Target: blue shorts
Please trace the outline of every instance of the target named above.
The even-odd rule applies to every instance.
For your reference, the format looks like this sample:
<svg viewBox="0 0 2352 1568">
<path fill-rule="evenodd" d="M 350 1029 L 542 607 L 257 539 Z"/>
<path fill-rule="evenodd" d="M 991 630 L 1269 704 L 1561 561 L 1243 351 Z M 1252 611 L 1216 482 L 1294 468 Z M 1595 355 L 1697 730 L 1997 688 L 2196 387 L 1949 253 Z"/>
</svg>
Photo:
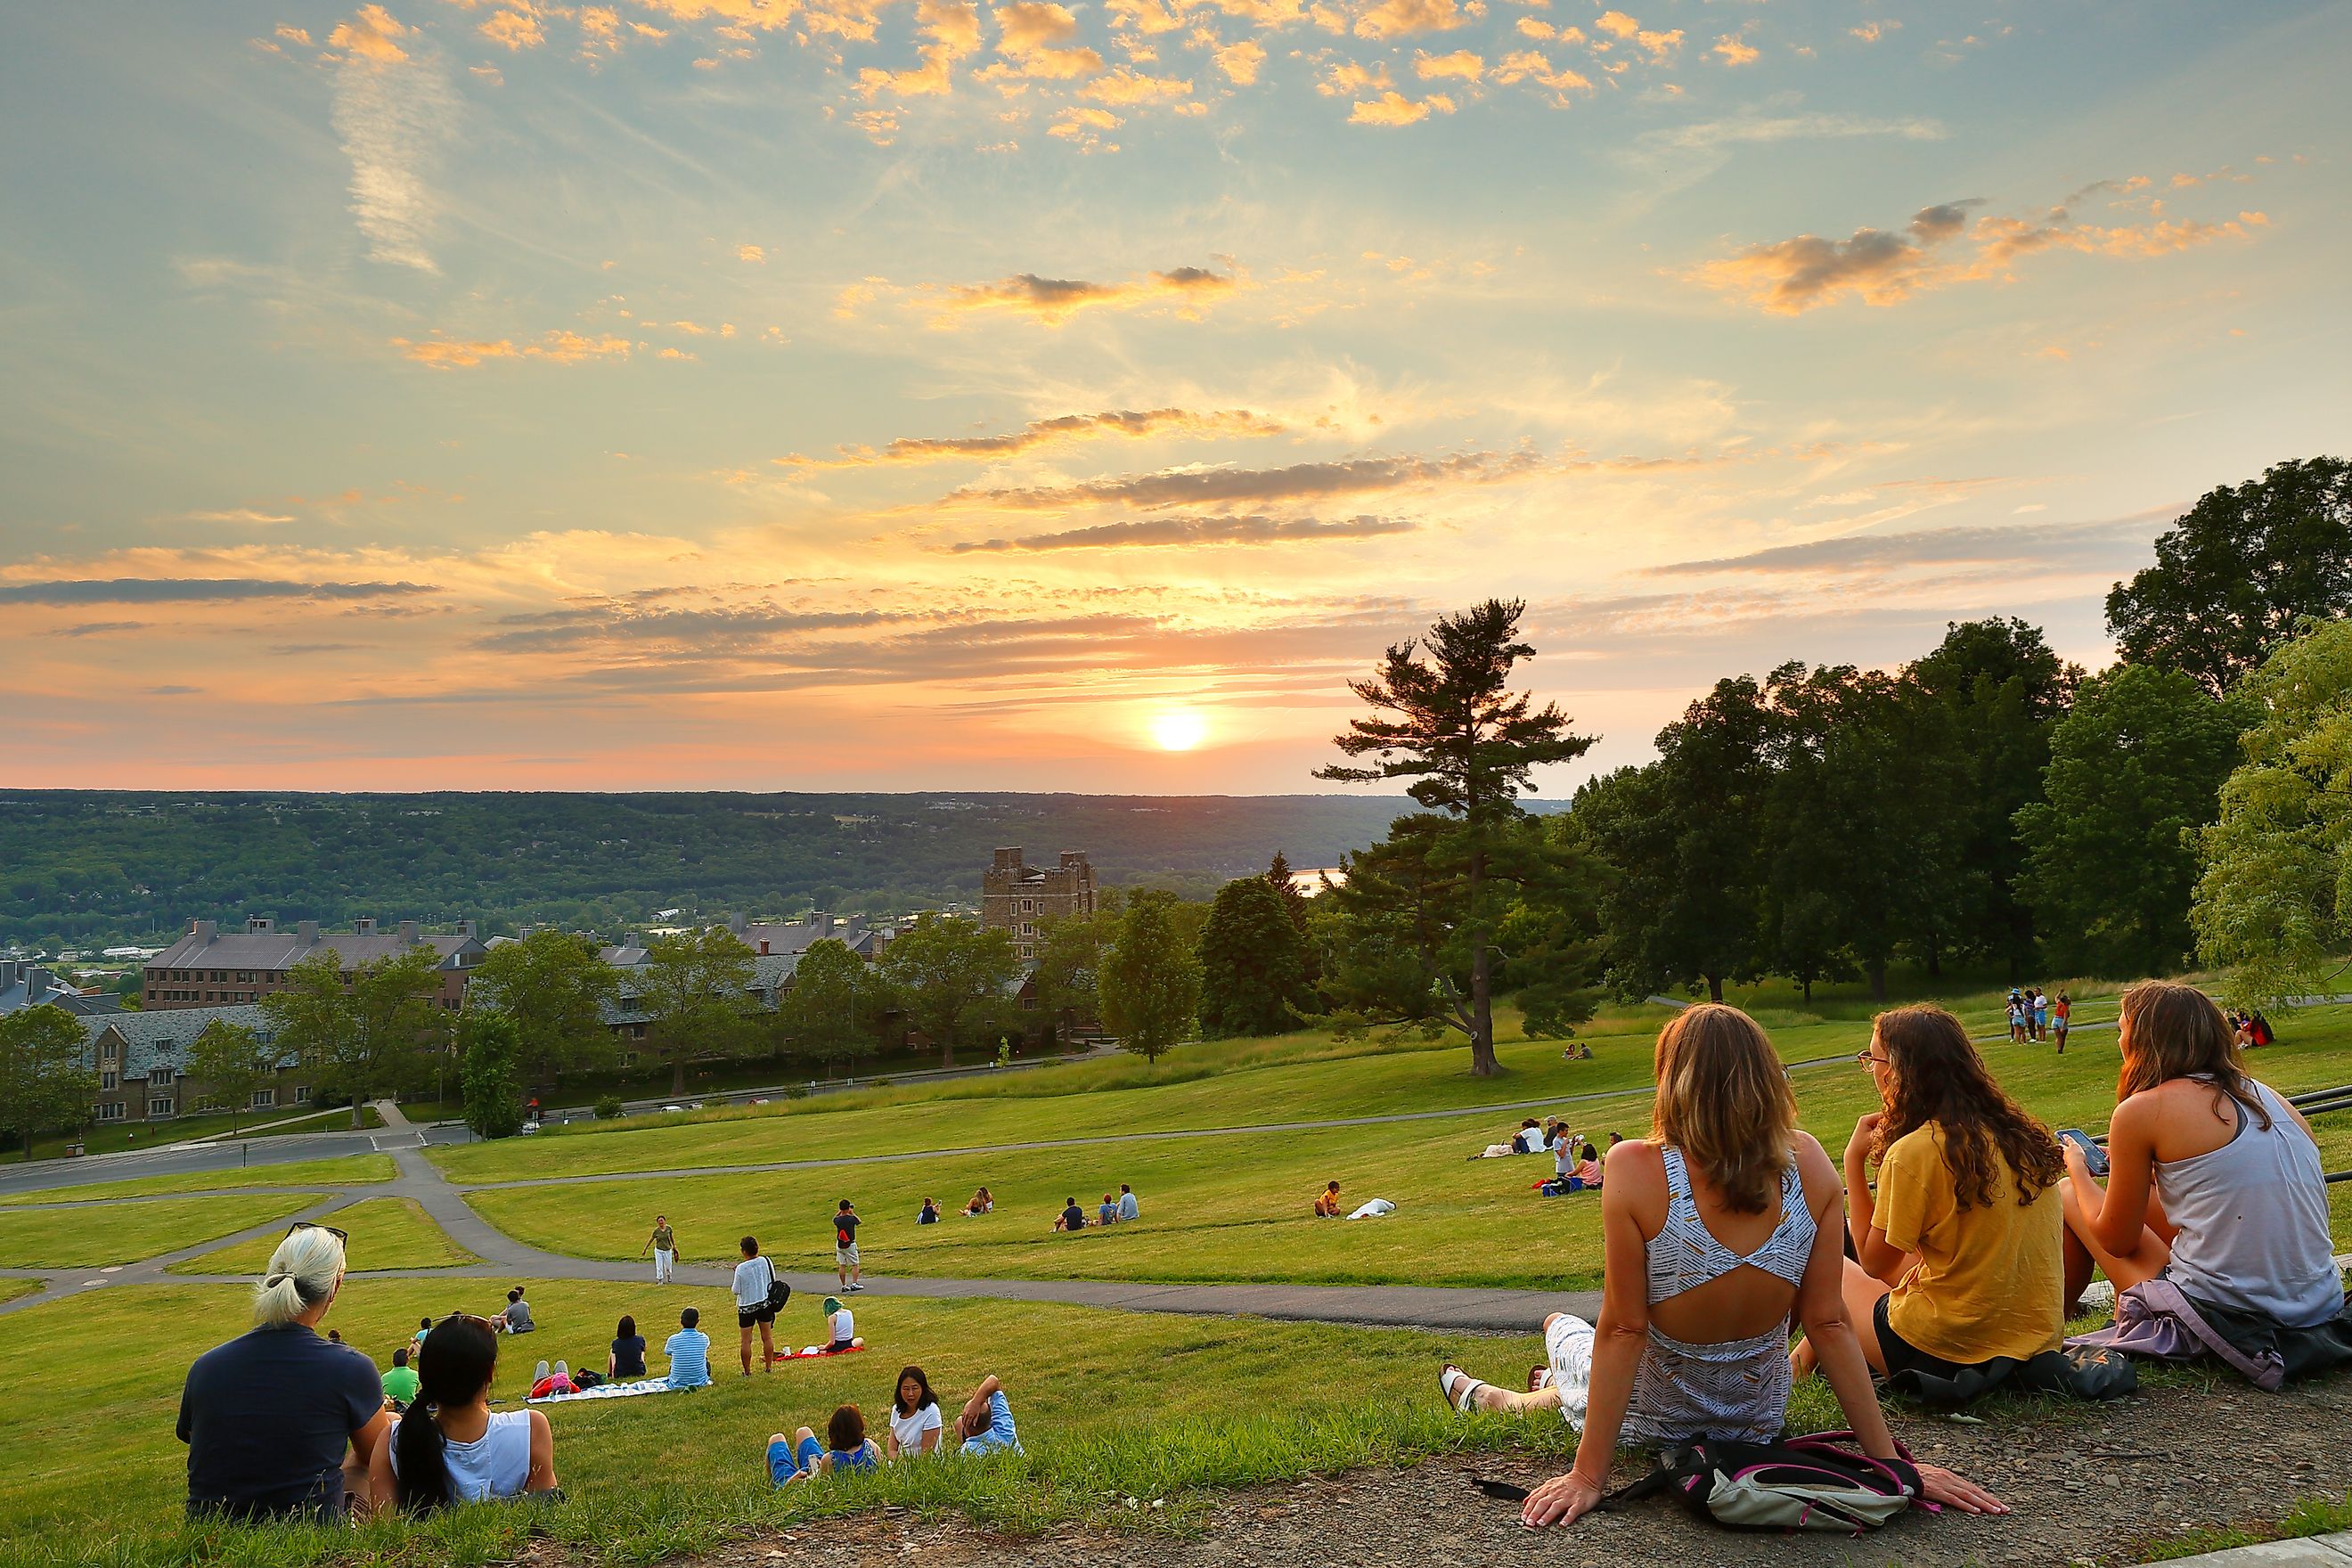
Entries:
<svg viewBox="0 0 2352 1568">
<path fill-rule="evenodd" d="M 778 1487 L 806 1479 L 814 1473 L 816 1465 L 824 1451 L 821 1441 L 812 1436 L 801 1440 L 796 1450 L 788 1441 L 779 1440 L 769 1444 L 766 1458 L 772 1483 Z"/>
</svg>

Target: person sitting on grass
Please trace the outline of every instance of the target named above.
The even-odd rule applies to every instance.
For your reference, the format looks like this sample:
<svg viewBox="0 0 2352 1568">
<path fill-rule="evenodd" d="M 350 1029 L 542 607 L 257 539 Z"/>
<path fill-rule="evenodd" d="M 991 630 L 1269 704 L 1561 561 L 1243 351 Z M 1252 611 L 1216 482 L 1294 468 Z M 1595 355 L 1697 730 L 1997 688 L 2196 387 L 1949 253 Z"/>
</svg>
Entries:
<svg viewBox="0 0 2352 1568">
<path fill-rule="evenodd" d="M 429 1317 L 420 1318 L 420 1326 L 412 1337 L 412 1348 L 415 1351 L 421 1351 L 422 1346 L 432 1327 L 432 1321 Z"/>
<path fill-rule="evenodd" d="M 1118 1202 L 1114 1194 L 1105 1192 L 1097 1212 L 1097 1223 L 1099 1226 L 1108 1227 L 1117 1223 L 1120 1217 Z"/>
<path fill-rule="evenodd" d="M 1057 1217 L 1054 1227 L 1056 1232 L 1076 1232 L 1084 1229 L 1087 1222 L 1085 1214 L 1073 1195 L 1066 1199 L 1066 1206 Z"/>
<path fill-rule="evenodd" d="M 188 1447 L 186 1509 L 189 1515 L 220 1514 L 238 1521 L 305 1516 L 339 1522 L 348 1506 L 366 1511 L 368 1465 L 393 1425 L 380 1377 L 368 1357 L 328 1342 L 316 1330 L 341 1290 L 347 1258 L 342 1231 L 298 1221 L 274 1250 L 252 1298 L 252 1330 L 198 1356 L 185 1380 L 175 1434 Z"/>
<path fill-rule="evenodd" d="M 925 1197 L 916 1221 L 920 1226 L 935 1225 L 940 1222 L 941 1215 L 938 1201 L 932 1197 Z"/>
<path fill-rule="evenodd" d="M 855 1404 L 838 1406 L 828 1420 L 826 1437 L 822 1443 L 807 1426 L 800 1427 L 790 1440 L 781 1433 L 772 1434 L 765 1447 L 766 1461 L 772 1484 L 778 1487 L 813 1479 L 821 1475 L 846 1472 L 871 1473 L 878 1468 L 880 1451 L 866 1433 L 863 1414 Z"/>
<path fill-rule="evenodd" d="M 1819 1349 L 1821 1363 L 1861 1447 L 1876 1458 L 1897 1457 L 1841 1293 L 1843 1191 L 1837 1173 L 1815 1140 L 1797 1130 L 1795 1100 L 1784 1068 L 1760 1026 L 1736 1007 L 1702 1003 L 1669 1019 L 1655 1043 L 1653 1134 L 1612 1151 L 1602 1195 L 1603 1300 L 1598 1326 L 1556 1312 L 1543 1325 L 1550 1385 L 1528 1394 L 1481 1384 L 1450 1363 L 1440 1372 L 1441 1391 L 1458 1410 L 1558 1411 L 1580 1435 L 1573 1468 L 1530 1492 L 1521 1514 L 1528 1526 L 1563 1525 L 1591 1510 L 1603 1494 L 1619 1442 L 1663 1448 L 1701 1437 L 1769 1443 L 1785 1427 L 1790 1384 L 1786 1337 L 1792 1314 Z M 1990 1494 L 1946 1470 L 1921 1466 L 1926 1500 L 1973 1511 L 2006 1511 Z"/>
<path fill-rule="evenodd" d="M 1139 1203 L 1129 1184 L 1121 1184 L 1118 1206 L 1118 1218 L 1123 1222 L 1132 1222 L 1138 1218 L 1139 1214 Z"/>
<path fill-rule="evenodd" d="M 1588 1141 L 1580 1145 L 1578 1161 L 1571 1173 L 1588 1189 L 1597 1190 L 1602 1186 L 1603 1170 L 1597 1149 Z"/>
<path fill-rule="evenodd" d="M 615 1380 L 625 1378 L 641 1379 L 647 1375 L 646 1356 L 646 1342 L 637 1331 L 633 1316 L 624 1315 L 618 1321 L 615 1335 L 609 1347 L 607 1376 Z"/>
<path fill-rule="evenodd" d="M 855 1348 L 855 1316 L 837 1297 L 829 1296 L 824 1299 L 822 1309 L 826 1328 L 827 1339 L 823 1348 L 825 1353 L 836 1353 Z"/>
<path fill-rule="evenodd" d="M 1019 1456 L 1023 1451 L 1009 1404 L 1000 1380 L 992 1374 L 986 1376 L 958 1415 L 956 1426 L 961 1443 L 960 1453 L 978 1457 L 1007 1452 Z"/>
<path fill-rule="evenodd" d="M 487 1320 L 455 1315 L 432 1329 L 422 1357 L 419 1395 L 401 1419 L 388 1442 L 379 1445 L 370 1464 L 370 1488 L 376 1508 L 396 1507 L 417 1513 L 449 1505 L 557 1491 L 551 1428 L 544 1413 L 537 1410 L 492 1412 L 488 1405 L 498 1358 L 498 1338 Z"/>
<path fill-rule="evenodd" d="M 1873 1371 L 1947 1380 L 2001 1359 L 2024 1363 L 2063 1342 L 2062 1154 L 2051 1130 L 2021 1109 L 1995 1082 L 1960 1020 L 1944 1008 L 1924 1004 L 1880 1013 L 1861 1057 L 1883 1107 L 1859 1118 L 1843 1156 L 1853 1258 L 1843 1269 L 1847 1313 Z M 1815 1358 L 1808 1342 L 1793 1352 L 1798 1375 L 1811 1372 Z M 1874 1199 L 1867 1179 L 1873 1163 L 1879 1172 Z"/>
<path fill-rule="evenodd" d="M 698 1310 L 688 1306 L 680 1312 L 680 1329 L 667 1339 L 665 1350 L 670 1363 L 667 1382 L 673 1390 L 699 1388 L 712 1383 L 709 1363 L 709 1336 L 698 1329 Z"/>
<path fill-rule="evenodd" d="M 385 1399 L 395 1413 L 403 1412 L 415 1399 L 418 1384 L 418 1373 L 411 1365 L 410 1348 L 404 1345 L 394 1352 L 393 1367 L 382 1375 L 382 1386 Z"/>
<path fill-rule="evenodd" d="M 993 1206 L 992 1197 L 988 1187 L 984 1185 L 978 1188 L 963 1211 L 966 1217 L 972 1217 L 992 1213 Z"/>
<path fill-rule="evenodd" d="M 530 1306 L 524 1299 L 524 1287 L 518 1285 L 508 1292 L 507 1304 L 496 1320 L 498 1331 L 514 1334 L 533 1332 L 536 1327 Z"/>
<path fill-rule="evenodd" d="M 2119 1099 L 2108 1136 L 2109 1173 L 2104 1187 L 2071 1142 L 2064 1152 L 2065 1300 L 2077 1300 L 2095 1264 L 2118 1289 L 2116 1325 L 2079 1342 L 2181 1360 L 2210 1352 L 2263 1388 L 2352 1359 L 2352 1312 L 2333 1258 L 2326 1174 L 2310 1126 L 2297 1109 L 2246 1072 L 2227 1021 L 2212 1001 L 2189 985 L 2149 981 L 2126 993 L 2121 1001 Z"/>
<path fill-rule="evenodd" d="M 1327 1183 L 1326 1187 L 1317 1196 L 1314 1203 L 1314 1212 L 1317 1217 L 1339 1217 L 1340 1213 L 1340 1183 L 1335 1179 Z"/>
<path fill-rule="evenodd" d="M 943 1432 L 943 1417 L 922 1367 L 910 1364 L 901 1369 L 894 1392 L 887 1443 L 887 1457 L 892 1460 L 932 1455 L 939 1450 Z"/>
</svg>

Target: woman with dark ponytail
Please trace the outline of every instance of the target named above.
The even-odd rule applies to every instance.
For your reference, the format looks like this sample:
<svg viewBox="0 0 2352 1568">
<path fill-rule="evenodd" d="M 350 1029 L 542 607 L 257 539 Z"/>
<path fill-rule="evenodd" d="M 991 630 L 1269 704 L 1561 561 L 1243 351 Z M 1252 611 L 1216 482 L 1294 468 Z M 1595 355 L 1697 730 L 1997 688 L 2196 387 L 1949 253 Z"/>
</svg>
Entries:
<svg viewBox="0 0 2352 1568">
<path fill-rule="evenodd" d="M 551 1428 L 541 1411 L 491 1412 L 488 1399 L 495 1373 L 499 1342 L 488 1321 L 478 1317 L 454 1315 L 432 1328 L 423 1345 L 417 1393 L 388 1442 L 379 1446 L 370 1469 L 371 1490 L 379 1508 L 394 1504 L 415 1513 L 458 1503 L 556 1491 Z"/>
</svg>

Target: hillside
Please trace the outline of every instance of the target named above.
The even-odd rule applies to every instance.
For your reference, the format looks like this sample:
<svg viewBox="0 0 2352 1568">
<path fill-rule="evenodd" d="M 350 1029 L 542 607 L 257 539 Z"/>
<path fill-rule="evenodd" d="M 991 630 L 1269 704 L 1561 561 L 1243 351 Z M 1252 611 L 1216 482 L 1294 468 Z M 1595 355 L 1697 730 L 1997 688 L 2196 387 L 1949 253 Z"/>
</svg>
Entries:
<svg viewBox="0 0 2352 1568">
<path fill-rule="evenodd" d="M 149 940 L 184 929 L 187 920 L 262 914 L 341 924 L 355 917 L 483 920 L 493 931 L 535 919 L 610 929 L 642 925 L 672 906 L 694 914 L 786 911 L 800 906 L 885 912 L 976 896 L 992 847 L 1021 844 L 1037 857 L 1083 847 L 1110 885 L 1151 881 L 1201 893 L 1224 879 L 1262 868 L 1276 848 L 1300 867 L 1325 865 L 1379 837 L 1408 803 L 1395 797 L 1320 795 L 1166 797 L 991 794 L 522 794 L 341 795 L 58 791 L 0 792 L 0 942 L 89 944 Z"/>
</svg>

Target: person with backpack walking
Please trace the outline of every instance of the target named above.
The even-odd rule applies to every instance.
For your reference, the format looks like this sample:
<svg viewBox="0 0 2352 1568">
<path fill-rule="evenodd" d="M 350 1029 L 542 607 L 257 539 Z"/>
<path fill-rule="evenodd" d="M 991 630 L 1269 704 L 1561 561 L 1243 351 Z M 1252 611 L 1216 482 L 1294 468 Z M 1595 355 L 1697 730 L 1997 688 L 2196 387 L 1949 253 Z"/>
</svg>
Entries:
<svg viewBox="0 0 2352 1568">
<path fill-rule="evenodd" d="M 1674 1448 L 1699 1437 L 1768 1444 L 1785 1427 L 1791 1379 L 1786 1336 L 1792 1315 L 1817 1346 L 1822 1367 L 1863 1451 L 1873 1460 L 1899 1460 L 1842 1293 L 1843 1190 L 1839 1173 L 1816 1140 L 1797 1129 L 1793 1089 L 1763 1029 L 1743 1011 L 1720 1004 L 1699 1004 L 1669 1019 L 1654 1047 L 1656 1093 L 1651 1137 L 1620 1143 L 1608 1153 L 1601 1203 L 1604 1245 L 1603 1302 L 1597 1325 L 1560 1312 L 1545 1320 L 1549 1385 L 1528 1394 L 1482 1384 L 1450 1363 L 1440 1372 L 1440 1389 L 1457 1410 L 1557 1411 L 1580 1433 L 1574 1467 L 1528 1494 L 1521 1517 L 1531 1527 L 1570 1523 L 1599 1504 L 1619 1443 Z M 1973 1512 L 2007 1512 L 1993 1495 L 1947 1469 L 1919 1466 L 1924 1500 Z"/>
<path fill-rule="evenodd" d="M 860 1221 L 850 1199 L 843 1198 L 834 1217 L 835 1244 L 837 1279 L 840 1289 L 845 1294 L 863 1290 L 861 1263 L 856 1234 Z"/>
<path fill-rule="evenodd" d="M 756 1237 L 747 1235 L 740 1240 L 742 1259 L 733 1272 L 732 1291 L 738 1310 L 742 1375 L 750 1376 L 754 1327 L 762 1344 L 762 1371 L 772 1373 L 776 1353 L 772 1338 L 772 1328 L 780 1304 L 774 1298 L 780 1283 L 772 1260 L 762 1256 Z"/>
</svg>

